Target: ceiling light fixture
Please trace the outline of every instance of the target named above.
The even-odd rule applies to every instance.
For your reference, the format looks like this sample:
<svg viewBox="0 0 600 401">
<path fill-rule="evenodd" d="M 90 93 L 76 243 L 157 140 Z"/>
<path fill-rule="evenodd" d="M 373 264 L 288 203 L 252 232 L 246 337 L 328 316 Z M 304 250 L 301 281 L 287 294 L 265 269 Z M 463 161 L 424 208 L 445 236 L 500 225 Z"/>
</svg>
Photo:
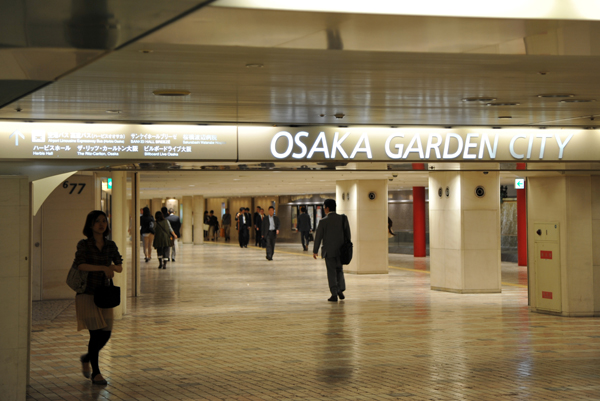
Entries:
<svg viewBox="0 0 600 401">
<path fill-rule="evenodd" d="M 106 110 L 106 113 L 111 114 L 120 114 L 121 112 L 121 110 Z"/>
<path fill-rule="evenodd" d="M 594 102 L 597 100 L 595 99 L 564 99 L 559 102 L 564 103 L 587 103 Z"/>
<path fill-rule="evenodd" d="M 498 103 L 487 103 L 486 106 L 516 106 L 520 105 L 520 103 L 512 102 L 500 102 Z"/>
<path fill-rule="evenodd" d="M 338 113 L 334 114 L 334 117 L 338 119 L 342 119 L 346 116 L 345 115 L 344 113 Z"/>
<path fill-rule="evenodd" d="M 496 98 L 492 97 L 468 97 L 461 100 L 464 102 L 492 102 L 496 100 Z"/>
<path fill-rule="evenodd" d="M 570 98 L 575 96 L 574 94 L 554 93 L 551 93 L 547 94 L 541 94 L 535 95 L 539 98 Z"/>
<path fill-rule="evenodd" d="M 153 91 L 153 94 L 157 96 L 169 96 L 173 97 L 182 96 L 186 96 L 190 94 L 192 92 L 185 90 L 165 89 L 161 90 L 157 90 Z"/>
<path fill-rule="evenodd" d="M 498 119 L 512 119 L 512 116 L 498 116 Z"/>
</svg>

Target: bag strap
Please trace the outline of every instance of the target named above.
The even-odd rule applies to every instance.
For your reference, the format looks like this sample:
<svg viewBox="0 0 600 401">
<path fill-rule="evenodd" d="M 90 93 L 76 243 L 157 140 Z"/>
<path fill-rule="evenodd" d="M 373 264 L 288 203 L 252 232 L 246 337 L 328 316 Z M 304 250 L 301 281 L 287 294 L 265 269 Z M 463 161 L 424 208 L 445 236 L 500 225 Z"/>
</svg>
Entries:
<svg viewBox="0 0 600 401">
<path fill-rule="evenodd" d="M 162 228 L 163 232 L 164 231 L 169 235 L 171 235 L 170 232 L 169 232 L 163 227 L 161 226 L 163 225 L 158 224 L 158 223 L 157 221 L 157 225 Z"/>
<path fill-rule="evenodd" d="M 344 214 L 343 213 L 342 226 L 343 233 L 344 239 L 344 243 L 348 242 L 348 239 L 347 239 L 345 227 L 349 224 L 347 216 Z"/>
</svg>

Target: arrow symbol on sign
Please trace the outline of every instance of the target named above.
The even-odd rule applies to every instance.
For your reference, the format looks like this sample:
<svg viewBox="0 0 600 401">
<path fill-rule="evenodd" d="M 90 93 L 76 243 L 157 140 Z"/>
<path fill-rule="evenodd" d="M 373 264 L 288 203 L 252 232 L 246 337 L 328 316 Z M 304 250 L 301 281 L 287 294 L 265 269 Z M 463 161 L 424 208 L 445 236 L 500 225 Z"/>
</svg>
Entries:
<svg viewBox="0 0 600 401">
<path fill-rule="evenodd" d="M 25 139 L 24 135 L 19 131 L 15 131 L 8 137 L 10 138 L 15 137 L 15 145 L 18 146 L 19 146 L 19 137 L 22 137 L 20 138 Z"/>
</svg>

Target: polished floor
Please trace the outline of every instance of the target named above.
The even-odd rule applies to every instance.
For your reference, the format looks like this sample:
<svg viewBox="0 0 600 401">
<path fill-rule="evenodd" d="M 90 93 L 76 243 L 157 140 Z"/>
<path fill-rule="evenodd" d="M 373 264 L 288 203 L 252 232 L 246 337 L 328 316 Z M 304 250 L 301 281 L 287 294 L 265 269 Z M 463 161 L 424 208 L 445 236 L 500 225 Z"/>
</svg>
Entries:
<svg viewBox="0 0 600 401">
<path fill-rule="evenodd" d="M 112 338 L 101 354 L 101 368 L 110 385 L 94 387 L 79 371 L 78 356 L 86 350 L 87 332 L 76 332 L 73 304 L 66 303 L 56 316 L 40 316 L 34 323 L 32 337 L 31 379 L 27 400 L 433 400 L 600 400 L 600 319 L 559 317 L 530 313 L 527 306 L 526 269 L 503 263 L 503 294 L 462 295 L 429 290 L 428 260 L 391 254 L 389 275 L 347 275 L 347 300 L 330 304 L 323 260 L 312 260 L 298 245 L 278 245 L 273 262 L 266 261 L 263 250 L 221 244 L 185 245 L 167 270 L 157 270 L 155 260 L 143 265 L 143 296 L 129 299 L 129 313 L 116 323 Z"/>
</svg>

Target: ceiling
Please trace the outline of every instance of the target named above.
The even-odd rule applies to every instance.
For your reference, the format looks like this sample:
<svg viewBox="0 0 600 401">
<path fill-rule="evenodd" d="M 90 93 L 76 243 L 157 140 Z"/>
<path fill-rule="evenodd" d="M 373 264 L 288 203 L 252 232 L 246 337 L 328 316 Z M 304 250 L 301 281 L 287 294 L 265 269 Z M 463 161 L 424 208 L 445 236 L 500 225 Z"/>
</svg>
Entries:
<svg viewBox="0 0 600 401">
<path fill-rule="evenodd" d="M 414 126 L 418 125 L 445 126 L 544 126 L 595 127 L 600 113 L 600 21 L 587 20 L 443 17 L 298 11 L 221 7 L 217 1 L 101 58 L 47 86 L 0 109 L 0 119 L 27 121 L 66 121 L 207 124 Z M 204 195 L 332 192 L 341 172 L 246 172 L 204 172 L 199 173 L 179 172 L 145 172 L 141 178 L 146 191 L 194 191 L 190 185 L 202 185 Z M 426 173 L 404 173 L 390 184 L 396 188 L 427 184 Z M 190 95 L 178 97 L 154 96 L 153 91 L 161 89 L 188 90 Z M 389 178 L 389 171 L 370 172 L 362 179 Z M 492 101 L 463 101 L 474 96 L 496 99 Z M 573 95 L 569 98 L 537 97 L 541 94 Z M 229 187 L 239 179 L 236 191 Z M 486 104 L 517 103 L 513 106 Z M 591 102 L 560 102 L 586 100 Z"/>
</svg>

